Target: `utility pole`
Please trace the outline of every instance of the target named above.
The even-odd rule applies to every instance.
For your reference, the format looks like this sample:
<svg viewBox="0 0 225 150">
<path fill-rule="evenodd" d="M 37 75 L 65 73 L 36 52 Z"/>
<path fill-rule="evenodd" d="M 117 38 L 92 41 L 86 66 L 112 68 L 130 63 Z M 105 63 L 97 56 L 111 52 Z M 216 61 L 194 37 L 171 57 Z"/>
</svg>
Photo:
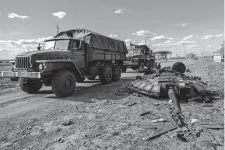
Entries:
<svg viewBox="0 0 225 150">
<path fill-rule="evenodd" d="M 178 47 L 178 57 L 180 57 L 180 47 Z"/>
<path fill-rule="evenodd" d="M 59 32 L 59 28 L 60 30 L 58 23 L 56 27 L 57 31 L 57 35 Z"/>
<path fill-rule="evenodd" d="M 144 41 L 145 39 L 145 45 L 149 46 L 149 43 L 151 48 L 151 44 L 149 39 L 151 38 L 149 37 L 145 37 Z"/>
</svg>

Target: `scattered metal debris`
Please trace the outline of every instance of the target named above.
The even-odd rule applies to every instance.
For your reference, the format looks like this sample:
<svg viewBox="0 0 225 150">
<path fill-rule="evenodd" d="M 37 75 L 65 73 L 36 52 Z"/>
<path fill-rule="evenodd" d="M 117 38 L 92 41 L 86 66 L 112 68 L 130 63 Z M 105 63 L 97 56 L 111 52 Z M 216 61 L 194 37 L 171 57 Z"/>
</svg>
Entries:
<svg viewBox="0 0 225 150">
<path fill-rule="evenodd" d="M 178 135 L 176 135 L 179 140 L 186 142 L 190 142 L 194 140 L 199 137 L 200 137 L 200 133 L 204 130 L 200 128 L 193 128 L 185 127 L 183 128 L 182 128 L 175 133 Z"/>
<path fill-rule="evenodd" d="M 65 126 L 69 126 L 75 123 L 74 122 L 72 119 L 70 119 L 68 120 L 63 122 L 62 125 Z"/>
<path fill-rule="evenodd" d="M 63 143 L 65 140 L 61 138 L 59 138 L 58 141 L 59 143 Z"/>
<path fill-rule="evenodd" d="M 201 126 L 208 129 L 216 129 L 217 130 L 224 129 L 224 124 L 214 123 L 202 123 Z"/>
<path fill-rule="evenodd" d="M 199 120 L 194 118 L 192 118 L 190 122 L 192 124 L 197 123 L 195 122 L 199 122 Z"/>
<path fill-rule="evenodd" d="M 153 120 L 150 122 L 155 123 L 162 122 L 166 122 L 168 121 L 162 118 L 160 118 L 158 119 Z"/>
<path fill-rule="evenodd" d="M 161 117 L 155 114 L 150 111 L 146 111 L 148 112 L 145 112 L 139 115 L 149 119 L 153 120 L 158 119 Z"/>
<path fill-rule="evenodd" d="M 162 129 L 160 129 L 156 130 L 154 134 L 148 134 L 143 137 L 143 139 L 144 141 L 151 140 L 160 136 L 170 131 L 172 131 L 178 128 L 177 126 L 173 126 L 169 128 L 164 129 L 166 128 Z"/>
<path fill-rule="evenodd" d="M 136 105 L 138 103 L 134 101 L 128 101 L 126 102 L 122 105 L 131 106 Z"/>
<path fill-rule="evenodd" d="M 170 110 L 171 110 L 170 113 L 171 117 L 176 125 L 180 127 L 187 126 L 187 124 L 185 120 L 186 120 L 185 116 L 180 112 L 176 111 L 176 109 L 171 107 Z"/>
</svg>

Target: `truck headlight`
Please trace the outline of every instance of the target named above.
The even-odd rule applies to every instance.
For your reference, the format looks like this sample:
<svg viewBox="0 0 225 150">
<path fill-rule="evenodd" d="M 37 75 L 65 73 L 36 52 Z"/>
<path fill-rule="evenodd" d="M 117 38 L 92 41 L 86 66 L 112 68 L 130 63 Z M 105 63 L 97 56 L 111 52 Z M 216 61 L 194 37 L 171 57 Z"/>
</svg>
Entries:
<svg viewBox="0 0 225 150">
<path fill-rule="evenodd" d="M 43 64 L 39 64 L 39 69 L 41 72 L 44 68 L 44 65 Z"/>
</svg>

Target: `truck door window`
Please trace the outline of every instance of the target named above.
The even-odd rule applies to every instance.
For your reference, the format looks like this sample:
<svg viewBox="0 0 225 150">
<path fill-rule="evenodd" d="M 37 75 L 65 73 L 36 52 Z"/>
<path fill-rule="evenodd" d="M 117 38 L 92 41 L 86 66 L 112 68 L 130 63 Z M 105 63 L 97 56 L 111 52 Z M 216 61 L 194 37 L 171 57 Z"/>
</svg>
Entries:
<svg viewBox="0 0 225 150">
<path fill-rule="evenodd" d="M 76 40 L 72 40 L 71 43 L 71 48 L 74 49 L 79 49 L 80 47 L 80 41 Z"/>
</svg>

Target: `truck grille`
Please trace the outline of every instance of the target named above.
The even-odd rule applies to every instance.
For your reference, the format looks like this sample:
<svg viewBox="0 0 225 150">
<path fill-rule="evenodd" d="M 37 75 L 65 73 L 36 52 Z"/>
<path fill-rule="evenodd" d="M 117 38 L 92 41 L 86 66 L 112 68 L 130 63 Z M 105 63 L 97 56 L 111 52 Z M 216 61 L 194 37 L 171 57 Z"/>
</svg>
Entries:
<svg viewBox="0 0 225 150">
<path fill-rule="evenodd" d="M 15 60 L 16 64 L 16 68 L 26 69 L 30 68 L 31 64 L 30 63 L 30 57 L 16 57 L 16 62 Z"/>
</svg>

